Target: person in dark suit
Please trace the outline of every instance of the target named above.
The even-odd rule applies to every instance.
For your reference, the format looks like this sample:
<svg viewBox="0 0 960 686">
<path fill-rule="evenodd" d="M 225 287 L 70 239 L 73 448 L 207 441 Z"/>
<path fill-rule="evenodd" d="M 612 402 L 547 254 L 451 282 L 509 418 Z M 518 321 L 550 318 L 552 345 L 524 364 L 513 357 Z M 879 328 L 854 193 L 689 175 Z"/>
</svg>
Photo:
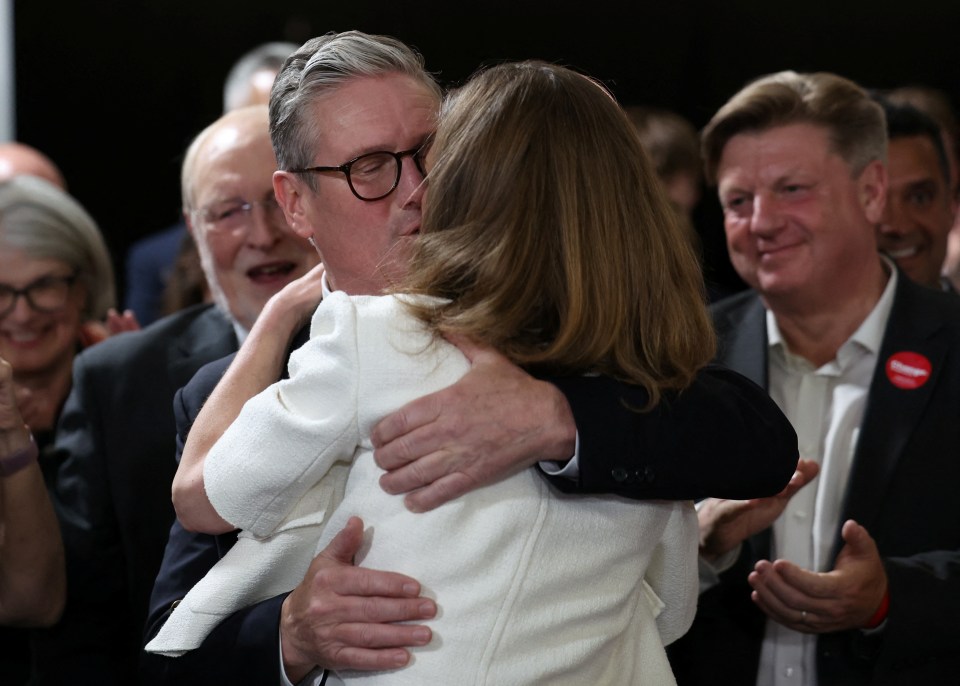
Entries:
<svg viewBox="0 0 960 686">
<path fill-rule="evenodd" d="M 47 673 L 45 683 L 128 683 L 135 672 L 148 602 L 174 514 L 170 499 L 170 485 L 175 472 L 173 396 L 202 365 L 234 351 L 269 297 L 306 272 L 319 260 L 306 242 L 290 232 L 272 196 L 272 174 L 276 165 L 268 134 L 266 106 L 235 110 L 205 129 L 187 152 L 183 173 L 184 213 L 201 253 L 207 278 L 213 285 L 217 305 L 199 305 L 161 320 L 141 331 L 117 336 L 79 355 L 73 366 L 73 386 L 58 425 L 55 451 L 62 462 L 54 497 L 63 532 L 68 568 L 68 600 L 63 620 L 41 644 L 41 664 Z M 211 212 L 234 212 L 235 224 L 229 231 L 212 231 L 202 218 Z"/>
<path fill-rule="evenodd" d="M 765 386 L 797 429 L 801 458 L 799 473 L 780 496 L 746 502 L 708 500 L 700 505 L 701 598 L 693 629 L 669 649 L 678 684 L 811 684 L 828 685 L 951 683 L 960 667 L 960 635 L 954 626 L 960 603 L 960 515 L 954 505 L 960 431 L 960 309 L 955 296 L 916 285 L 877 252 L 876 235 L 887 193 L 884 112 L 856 84 L 835 75 L 782 72 L 753 81 L 721 108 L 703 132 L 707 175 L 717 183 L 730 254 L 737 271 L 754 288 L 714 306 L 720 361 Z"/>
<path fill-rule="evenodd" d="M 687 498 L 710 493 L 773 494 L 783 487 L 796 465 L 795 436 L 757 387 L 728 371 L 710 369 L 681 397 L 669 396 L 652 413 L 633 412 L 647 403 L 644 391 L 601 378 L 542 381 L 531 377 L 491 351 L 471 351 L 473 370 L 454 386 L 409 405 L 376 429 L 377 461 L 389 471 L 380 484 L 391 493 L 404 493 L 411 510 L 430 509 L 468 489 L 539 462 L 572 490 L 613 492 L 651 498 Z M 408 198 L 423 180 L 416 155 L 432 132 L 439 93 L 416 54 L 393 39 L 351 32 L 312 39 L 296 52 L 279 74 L 271 103 L 271 126 L 281 169 L 274 182 L 293 229 L 315 236 L 326 266 L 325 287 L 355 293 L 379 293 L 406 269 L 404 242 L 419 227 L 420 206 Z M 195 650 L 175 659 L 145 654 L 140 675 L 149 683 L 199 683 L 212 675 L 235 684 L 322 678 L 323 667 L 385 668 L 403 665 L 409 657 L 404 647 L 428 643 L 430 633 L 417 623 L 434 615 L 435 604 L 421 597 L 417 581 L 386 572 L 353 567 L 351 561 L 360 543 L 360 527 L 348 526 L 314 561 L 303 582 L 290 593 L 267 599 L 228 618 Z M 153 637 L 172 607 L 236 540 L 236 532 L 216 537 L 192 534 L 175 522 L 152 599 L 146 641 Z M 267 372 L 240 376 L 227 392 L 239 400 L 250 396 L 278 378 L 289 335 L 313 310 L 319 294 L 298 307 L 299 297 L 269 302 L 256 329 L 268 333 L 240 353 L 277 362 Z M 377 150 L 381 145 L 396 165 L 396 184 L 384 195 L 366 200 L 350 176 L 354 162 L 330 169 L 315 167 Z M 178 441 L 182 446 L 194 417 L 229 363 L 219 362 L 204 368 L 177 397 Z M 540 461 L 563 462 L 561 470 Z M 571 461 L 579 436 L 579 458 Z"/>
</svg>

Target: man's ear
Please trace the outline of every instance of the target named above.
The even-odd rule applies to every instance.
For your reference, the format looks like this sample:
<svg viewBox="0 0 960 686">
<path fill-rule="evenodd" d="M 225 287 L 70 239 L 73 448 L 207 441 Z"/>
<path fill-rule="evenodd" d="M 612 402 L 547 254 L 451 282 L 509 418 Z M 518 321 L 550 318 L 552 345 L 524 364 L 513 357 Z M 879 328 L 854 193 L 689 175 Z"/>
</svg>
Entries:
<svg viewBox="0 0 960 686">
<path fill-rule="evenodd" d="M 866 217 L 871 224 L 879 224 L 882 220 L 886 202 L 887 180 L 887 173 L 885 165 L 879 160 L 874 160 L 865 167 L 858 180 L 858 185 L 861 203 Z"/>
<path fill-rule="evenodd" d="M 305 195 L 310 190 L 303 187 L 304 182 L 295 173 L 279 170 L 274 172 L 272 177 L 275 197 L 278 203 L 283 210 L 287 222 L 291 229 L 305 240 L 313 235 L 313 228 L 307 223 L 304 203 Z"/>
</svg>

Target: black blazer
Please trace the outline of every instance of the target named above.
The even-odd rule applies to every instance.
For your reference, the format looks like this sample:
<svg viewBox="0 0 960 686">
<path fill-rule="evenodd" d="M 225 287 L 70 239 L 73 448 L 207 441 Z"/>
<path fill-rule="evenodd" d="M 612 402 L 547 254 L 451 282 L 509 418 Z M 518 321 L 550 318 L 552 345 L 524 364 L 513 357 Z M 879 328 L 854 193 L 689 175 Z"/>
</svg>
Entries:
<svg viewBox="0 0 960 686">
<path fill-rule="evenodd" d="M 819 686 L 871 684 L 953 684 L 960 669 L 960 511 L 955 502 L 960 481 L 960 298 L 920 287 L 901 274 L 872 381 L 839 522 L 852 518 L 865 526 L 877 543 L 889 578 L 890 606 L 885 628 L 869 635 L 858 630 L 821 635 L 816 645 Z M 770 530 L 747 541 L 736 566 L 722 575 L 722 583 L 701 596 L 697 616 L 690 632 L 669 649 L 678 684 L 755 684 L 766 617 L 752 604 L 746 577 L 757 560 L 770 558 Z M 721 344 L 718 360 L 766 386 L 767 382 L 767 343 L 764 305 L 752 291 L 723 301 L 712 309 Z M 931 363 L 930 377 L 921 387 L 907 390 L 892 383 L 885 368 L 892 355 L 902 352 L 920 353 Z M 834 558 L 842 546 L 838 528 L 833 551 Z"/>
<path fill-rule="evenodd" d="M 39 667 L 43 683 L 129 684 L 136 669 L 149 599 L 174 514 L 169 491 L 175 468 L 174 418 L 170 406 L 175 393 L 202 365 L 238 349 L 232 323 L 211 305 L 200 305 L 163 319 L 141 331 L 118 335 L 86 350 L 74 361 L 73 386 L 58 423 L 56 455 L 61 462 L 54 498 L 67 553 L 68 601 L 62 621 L 38 640 Z"/>
<path fill-rule="evenodd" d="M 780 492 L 793 473 L 797 460 L 796 435 L 786 419 L 761 388 L 731 371 L 711 366 L 679 398 L 672 394 L 651 413 L 639 413 L 630 408 L 642 407 L 648 399 L 644 390 L 599 377 L 552 379 L 565 394 L 572 407 L 580 436 L 580 481 L 555 480 L 565 491 L 608 492 L 644 499 L 694 499 L 710 494 L 743 497 Z M 201 647 L 178 658 L 166 658 L 144 653 L 141 674 L 144 683 L 201 684 L 214 672 L 225 683 L 256 685 L 275 682 L 280 670 L 278 643 L 280 610 L 285 594 L 233 614 L 211 633 Z M 236 541 L 236 533 L 212 536 L 187 532 L 175 521 L 154 591 L 145 642 L 156 634 L 174 605 Z M 180 448 L 200 408 L 229 364 L 229 359 L 208 365 L 176 396 L 175 407 Z"/>
</svg>

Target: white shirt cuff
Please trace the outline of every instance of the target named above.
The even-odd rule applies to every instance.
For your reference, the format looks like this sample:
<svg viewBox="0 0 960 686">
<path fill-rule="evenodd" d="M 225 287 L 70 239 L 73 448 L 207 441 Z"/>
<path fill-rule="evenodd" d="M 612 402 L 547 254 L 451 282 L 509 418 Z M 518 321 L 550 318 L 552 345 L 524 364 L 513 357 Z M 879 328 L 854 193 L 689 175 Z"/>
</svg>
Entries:
<svg viewBox="0 0 960 686">
<path fill-rule="evenodd" d="M 578 463 L 579 455 L 579 432 L 577 432 L 575 438 L 575 450 L 574 454 L 569 461 L 564 464 L 556 461 L 543 461 L 539 462 L 539 466 L 547 475 L 554 476 L 558 476 L 572 480 L 577 480 L 579 477 L 579 467 Z"/>
<path fill-rule="evenodd" d="M 324 669 L 317 667 L 308 674 L 295 685 L 298 686 L 320 686 L 324 683 L 324 679 L 326 672 Z M 278 640 L 278 646 L 280 654 L 280 686 L 294 686 L 286 674 L 283 664 L 282 639 L 282 632 Z"/>
</svg>

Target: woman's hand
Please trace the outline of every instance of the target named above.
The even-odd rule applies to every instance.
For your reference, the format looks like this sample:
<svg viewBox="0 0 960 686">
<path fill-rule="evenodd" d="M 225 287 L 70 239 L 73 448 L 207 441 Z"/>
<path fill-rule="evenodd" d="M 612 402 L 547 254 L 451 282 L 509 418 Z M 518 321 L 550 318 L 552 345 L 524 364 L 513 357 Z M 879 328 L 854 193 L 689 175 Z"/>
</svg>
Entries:
<svg viewBox="0 0 960 686">
<path fill-rule="evenodd" d="M 291 339 L 302 326 L 310 321 L 322 298 L 322 289 L 324 270 L 323 264 L 318 264 L 301 277 L 291 282 L 269 299 L 257 321 L 261 328 L 267 328 L 274 336 L 279 332 L 287 332 Z"/>
</svg>

